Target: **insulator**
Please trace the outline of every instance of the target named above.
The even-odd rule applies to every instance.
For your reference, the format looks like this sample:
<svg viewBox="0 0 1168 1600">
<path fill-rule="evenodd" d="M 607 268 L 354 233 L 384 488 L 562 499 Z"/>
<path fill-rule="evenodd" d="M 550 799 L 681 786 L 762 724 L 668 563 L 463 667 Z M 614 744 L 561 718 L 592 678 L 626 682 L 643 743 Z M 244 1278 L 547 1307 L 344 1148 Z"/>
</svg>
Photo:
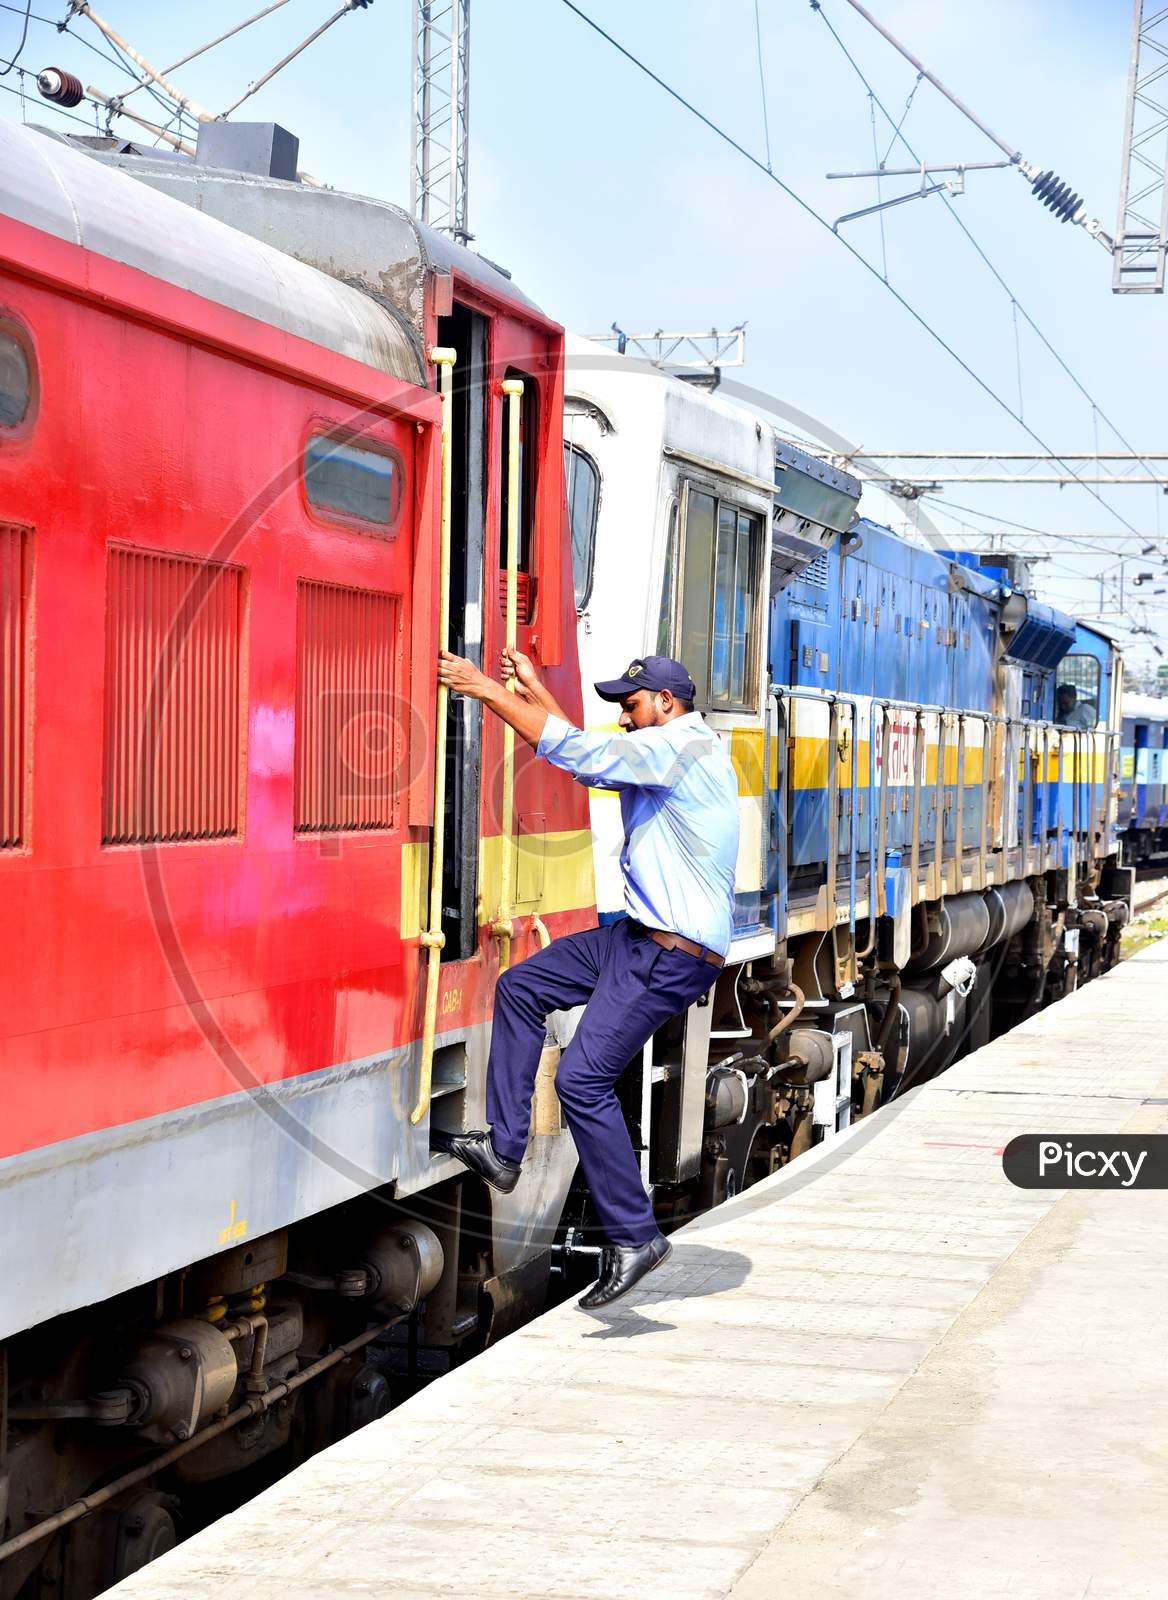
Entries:
<svg viewBox="0 0 1168 1600">
<path fill-rule="evenodd" d="M 1081 197 L 1050 170 L 1042 173 L 1033 180 L 1032 189 L 1034 194 L 1062 222 L 1074 220 L 1082 204 Z"/>
<path fill-rule="evenodd" d="M 37 83 L 38 89 L 43 98 L 55 104 L 67 107 L 76 107 L 84 98 L 84 91 L 80 79 L 68 71 L 54 67 L 48 67 L 37 74 Z"/>
</svg>

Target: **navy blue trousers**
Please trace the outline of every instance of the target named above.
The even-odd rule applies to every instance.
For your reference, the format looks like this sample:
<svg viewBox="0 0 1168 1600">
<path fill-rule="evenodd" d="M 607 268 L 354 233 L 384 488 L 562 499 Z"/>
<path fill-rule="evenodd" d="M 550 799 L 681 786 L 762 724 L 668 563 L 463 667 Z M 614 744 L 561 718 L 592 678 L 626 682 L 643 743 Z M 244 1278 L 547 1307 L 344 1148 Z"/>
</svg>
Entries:
<svg viewBox="0 0 1168 1600">
<path fill-rule="evenodd" d="M 711 987 L 718 973 L 710 963 L 680 950 L 666 950 L 625 920 L 562 938 L 500 975 L 496 990 L 487 1086 L 487 1107 L 493 1147 L 504 1158 L 520 1162 L 528 1142 L 533 1092 L 548 1014 L 587 1002 L 575 1033 L 560 1059 L 555 1084 L 600 1221 L 610 1242 L 621 1245 L 642 1245 L 658 1231 L 614 1086 L 622 1071 L 658 1027 L 684 1010 Z"/>
</svg>

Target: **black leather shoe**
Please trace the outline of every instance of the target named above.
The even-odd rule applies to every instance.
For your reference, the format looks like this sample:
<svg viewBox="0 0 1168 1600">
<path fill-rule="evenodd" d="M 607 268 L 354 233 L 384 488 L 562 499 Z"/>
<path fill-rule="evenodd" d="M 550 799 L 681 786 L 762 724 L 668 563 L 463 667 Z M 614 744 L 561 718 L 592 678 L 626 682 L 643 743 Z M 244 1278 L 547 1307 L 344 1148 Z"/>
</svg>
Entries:
<svg viewBox="0 0 1168 1600">
<path fill-rule="evenodd" d="M 610 1304 L 625 1294 L 646 1275 L 665 1261 L 671 1253 L 671 1243 L 660 1234 L 645 1244 L 633 1247 L 610 1245 L 604 1250 L 600 1276 L 595 1286 L 577 1302 L 583 1309 L 594 1309 Z"/>
<path fill-rule="evenodd" d="M 462 1134 L 431 1132 L 430 1147 L 453 1155 L 494 1188 L 504 1193 L 510 1193 L 516 1188 L 522 1170 L 520 1165 L 501 1158 L 494 1149 L 488 1132 L 475 1130 Z"/>
</svg>

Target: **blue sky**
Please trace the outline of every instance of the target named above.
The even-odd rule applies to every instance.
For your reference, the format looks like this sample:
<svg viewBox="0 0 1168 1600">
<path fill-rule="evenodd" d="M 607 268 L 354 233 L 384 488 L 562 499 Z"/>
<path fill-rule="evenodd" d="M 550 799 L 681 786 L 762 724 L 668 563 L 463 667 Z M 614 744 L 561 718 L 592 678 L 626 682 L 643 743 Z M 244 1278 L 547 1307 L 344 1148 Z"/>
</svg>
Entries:
<svg viewBox="0 0 1168 1600">
<path fill-rule="evenodd" d="M 473 0 L 470 223 L 478 250 L 504 264 L 548 312 L 573 329 L 729 326 L 747 320 L 745 381 L 861 445 L 910 448 L 1025 449 L 1033 443 L 924 333 L 873 278 L 776 187 L 624 61 L 557 0 Z M 1072 184 L 1110 232 L 1115 224 L 1131 21 L 1131 0 L 875 0 L 870 8 L 1007 141 Z M 1015 171 L 971 173 L 957 210 L 1037 325 L 1137 449 L 1165 448 L 1163 298 L 1111 295 L 1109 256 L 1080 229 L 1055 223 Z M 301 137 L 301 164 L 331 184 L 409 204 L 410 0 L 378 0 L 343 20 L 248 103 L 254 118 L 278 120 Z M 802 0 L 758 0 L 773 170 L 829 218 L 873 202 L 872 183 L 828 183 L 825 172 L 874 165 L 869 98 L 821 18 Z M 586 0 L 585 10 L 754 153 L 765 156 L 754 0 Z M 1019 407 L 1018 356 L 1010 301 L 935 197 L 896 208 L 883 218 L 888 275 L 903 295 L 1012 406 Z M 175 75 L 183 90 L 217 112 L 336 8 L 332 0 L 294 1 Z M 1022 321 L 1021 398 L 1026 421 L 1056 450 L 1120 445 Z M 260 7 L 260 0 L 206 0 L 196 9 L 135 0 L 103 0 L 102 15 L 159 67 Z M 944 498 L 1032 526 L 1091 536 L 1124 526 L 1084 490 L 961 485 Z M 995 160 L 998 151 L 925 83 L 921 84 L 903 128 L 916 150 L 933 161 Z M 1096 553 L 1029 539 L 1052 558 L 1036 570 L 1044 595 L 1083 616 L 1099 610 L 1098 569 L 1114 565 L 1124 547 L 1108 539 Z M 823 9 L 894 116 L 900 116 L 916 75 L 844 2 L 823 0 Z M 75 39 L 33 22 L 21 66 L 63 65 L 110 93 L 128 81 L 78 42 L 104 43 L 88 21 L 75 20 Z M 1163 527 L 1168 561 L 1168 501 L 1151 487 L 1102 491 L 1106 500 L 1150 539 Z M 880 266 L 880 223 L 873 217 L 844 227 L 850 242 Z M 0 59 L 12 55 L 21 17 L 0 10 Z M 872 515 L 903 516 L 905 506 L 872 496 Z M 58 20 L 65 0 L 34 0 L 33 12 Z M 27 120 L 55 120 L 33 92 Z M 19 99 L 1 95 L 0 114 L 21 116 Z M 953 526 L 942 506 L 926 509 L 938 529 Z M 1160 557 L 1128 564 L 1163 575 Z M 1166 595 L 1146 617 L 1162 625 Z M 890 133 L 877 112 L 880 154 Z M 1130 655 L 1149 659 L 1142 639 Z"/>
</svg>

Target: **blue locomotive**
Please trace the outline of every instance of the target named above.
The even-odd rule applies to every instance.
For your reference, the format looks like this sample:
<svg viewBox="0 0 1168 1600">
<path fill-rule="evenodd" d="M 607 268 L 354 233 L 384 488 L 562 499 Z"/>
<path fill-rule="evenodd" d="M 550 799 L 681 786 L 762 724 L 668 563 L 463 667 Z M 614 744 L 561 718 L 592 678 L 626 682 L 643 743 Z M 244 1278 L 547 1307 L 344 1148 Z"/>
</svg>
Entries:
<svg viewBox="0 0 1168 1600">
<path fill-rule="evenodd" d="M 638 362 L 568 340 L 565 436 L 586 722 L 610 725 L 612 712 L 587 687 L 635 648 L 680 656 L 698 683 L 698 707 L 728 742 L 739 776 L 742 829 L 734 946 L 710 1007 L 695 1007 L 674 1034 L 656 1039 L 628 1101 L 646 1144 L 645 1168 L 661 1207 L 715 1203 L 1112 964 L 1129 910 L 1131 872 L 1119 864 L 1115 813 L 1122 664 L 1112 640 L 1036 599 L 1015 558 L 993 568 L 858 517 L 859 481 L 788 441 L 753 411 Z M 599 914 L 619 915 L 619 814 L 608 794 L 590 799 Z"/>
</svg>

